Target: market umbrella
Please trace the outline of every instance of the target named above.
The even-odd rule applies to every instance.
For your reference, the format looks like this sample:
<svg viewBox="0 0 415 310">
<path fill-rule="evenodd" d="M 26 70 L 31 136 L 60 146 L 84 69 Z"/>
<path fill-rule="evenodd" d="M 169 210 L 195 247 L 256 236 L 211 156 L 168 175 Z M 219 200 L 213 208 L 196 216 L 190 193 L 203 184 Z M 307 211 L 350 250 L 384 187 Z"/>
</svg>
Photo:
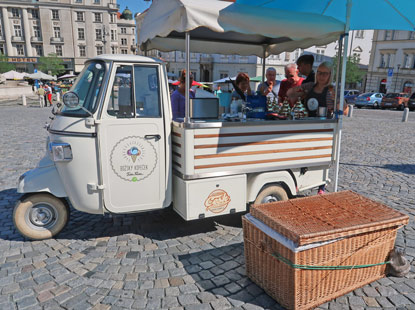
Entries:
<svg viewBox="0 0 415 310">
<path fill-rule="evenodd" d="M 230 83 L 232 79 L 233 82 L 236 78 L 237 77 L 226 77 L 215 81 L 213 81 L 213 84 Z"/>
<path fill-rule="evenodd" d="M 23 80 L 27 74 L 28 73 L 22 73 L 12 70 L 3 74 L 4 77 L 8 80 Z"/>
<path fill-rule="evenodd" d="M 63 79 L 67 79 L 76 77 L 76 75 L 70 74 L 67 74 L 63 75 L 59 77 L 58 76 L 58 80 Z"/>
<path fill-rule="evenodd" d="M 56 77 L 46 74 L 40 71 L 36 72 L 37 73 L 27 75 L 27 78 L 35 80 L 56 80 Z"/>
<path fill-rule="evenodd" d="M 260 9 L 279 10 L 286 12 L 305 14 L 309 13 L 318 15 L 322 17 L 330 17 L 342 22 L 344 26 L 345 41 L 344 46 L 344 56 L 347 55 L 349 40 L 348 34 L 350 30 L 380 29 L 389 30 L 398 30 L 415 31 L 415 1 L 411 0 L 323 0 L 317 1 L 303 0 L 291 1 L 269 0 L 236 0 L 236 4 L 244 7 L 247 11 Z M 336 140 L 336 149 L 340 150 L 342 125 L 342 115 L 344 100 L 344 94 L 347 57 L 343 57 L 341 75 L 340 103 L 339 116 L 338 137 Z M 334 190 L 337 192 L 339 165 L 339 161 L 340 151 L 336 152 L 336 165 Z M 372 16 L 368 17 L 368 12 L 373 12 L 375 9 L 376 17 Z"/>
<path fill-rule="evenodd" d="M 192 86 L 199 86 L 206 87 L 206 86 L 198 82 L 194 81 L 193 80 Z M 180 81 L 176 81 L 170 84 L 172 84 L 172 85 L 176 86 L 180 84 Z"/>
</svg>

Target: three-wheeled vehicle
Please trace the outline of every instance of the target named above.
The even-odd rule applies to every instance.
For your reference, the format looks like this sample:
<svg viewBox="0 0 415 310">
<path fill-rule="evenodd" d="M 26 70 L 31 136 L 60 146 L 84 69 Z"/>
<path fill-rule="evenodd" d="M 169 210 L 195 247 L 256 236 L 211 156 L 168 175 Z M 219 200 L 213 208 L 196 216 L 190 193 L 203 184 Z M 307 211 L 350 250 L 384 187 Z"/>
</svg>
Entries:
<svg viewBox="0 0 415 310">
<path fill-rule="evenodd" d="M 24 194 L 15 207 L 13 217 L 15 225 L 23 236 L 33 239 L 43 239 L 53 237 L 63 229 L 69 218 L 69 201 L 76 210 L 94 214 L 122 214 L 167 208 L 171 205 L 186 220 L 190 220 L 245 211 L 250 203 L 263 203 L 295 197 L 299 191 L 317 187 L 328 182 L 328 171 L 335 158 L 335 141 L 338 119 L 311 119 L 276 121 L 251 118 L 241 122 L 226 122 L 217 115 L 211 119 L 196 120 L 191 118 L 192 101 L 186 98 L 186 116 L 183 122 L 172 121 L 172 116 L 166 67 L 162 61 L 148 57 L 121 55 L 102 55 L 88 61 L 71 89 L 63 98 L 64 106 L 54 117 L 49 125 L 45 156 L 36 168 L 25 173 L 19 179 L 18 192 Z M 232 33 L 239 41 L 233 40 L 228 30 L 217 31 L 209 14 L 209 20 L 199 19 L 200 25 L 194 29 L 194 20 L 188 16 L 169 21 L 169 31 L 159 29 L 170 46 L 171 50 L 179 49 L 178 41 L 186 39 L 187 66 L 189 70 L 189 40 L 192 34 L 204 49 L 205 39 L 218 37 L 223 48 L 224 40 L 230 40 L 232 46 L 249 45 L 246 54 L 257 54 L 253 47 L 258 45 L 265 60 L 277 41 L 289 44 L 280 48 L 312 45 L 313 41 L 307 36 L 295 44 L 290 40 L 277 37 Z M 150 9 L 141 29 L 142 36 L 155 25 L 153 21 L 173 8 L 160 5 L 161 1 L 155 1 Z M 216 14 L 216 23 L 223 11 L 230 3 L 211 0 L 212 6 L 189 9 L 186 14 L 202 13 L 207 10 Z M 317 42 L 327 42 L 334 38 L 321 28 L 316 37 Z M 151 49 L 151 44 L 162 42 L 163 37 L 156 34 L 141 45 Z M 181 1 L 190 6 L 195 5 L 190 1 Z M 187 21 L 189 28 L 181 29 Z"/>
</svg>

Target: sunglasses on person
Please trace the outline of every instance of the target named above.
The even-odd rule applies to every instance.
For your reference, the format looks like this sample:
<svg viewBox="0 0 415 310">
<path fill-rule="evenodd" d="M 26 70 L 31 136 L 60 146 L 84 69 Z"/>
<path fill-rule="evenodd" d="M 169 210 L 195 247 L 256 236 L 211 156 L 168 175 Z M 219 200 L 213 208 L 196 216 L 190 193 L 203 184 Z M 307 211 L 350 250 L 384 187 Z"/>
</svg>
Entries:
<svg viewBox="0 0 415 310">
<path fill-rule="evenodd" d="M 319 75 L 326 76 L 330 74 L 330 72 L 321 71 L 317 71 L 318 76 Z"/>
</svg>

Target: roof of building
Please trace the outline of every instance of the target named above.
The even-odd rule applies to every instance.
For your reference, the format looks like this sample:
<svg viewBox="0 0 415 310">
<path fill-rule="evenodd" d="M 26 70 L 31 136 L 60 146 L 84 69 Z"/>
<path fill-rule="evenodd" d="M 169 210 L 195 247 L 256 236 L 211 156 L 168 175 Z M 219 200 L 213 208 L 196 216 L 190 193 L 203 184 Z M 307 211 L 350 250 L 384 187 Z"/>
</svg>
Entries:
<svg viewBox="0 0 415 310">
<path fill-rule="evenodd" d="M 133 15 L 132 11 L 128 9 L 128 5 L 125 10 L 122 13 L 121 18 L 129 20 L 132 20 L 133 19 Z"/>
<path fill-rule="evenodd" d="M 162 61 L 156 58 L 135 55 L 115 54 L 102 54 L 91 59 L 96 60 L 111 61 L 124 62 L 143 62 L 158 63 L 162 63 Z"/>
</svg>

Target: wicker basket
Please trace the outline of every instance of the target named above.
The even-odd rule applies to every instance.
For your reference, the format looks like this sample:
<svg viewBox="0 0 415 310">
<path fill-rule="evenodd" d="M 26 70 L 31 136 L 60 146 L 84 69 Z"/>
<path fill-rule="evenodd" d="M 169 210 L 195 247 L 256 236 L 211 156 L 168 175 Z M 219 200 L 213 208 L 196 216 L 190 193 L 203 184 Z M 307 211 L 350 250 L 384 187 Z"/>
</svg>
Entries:
<svg viewBox="0 0 415 310">
<path fill-rule="evenodd" d="M 394 246 L 397 228 L 408 223 L 408 216 L 350 191 L 337 193 L 255 206 L 251 209 L 251 215 L 281 235 L 293 241 L 298 246 L 302 246 L 330 240 L 338 239 L 337 241 L 302 251 L 294 252 L 266 234 L 245 218 L 243 220 L 245 255 L 247 275 L 283 306 L 289 309 L 307 309 L 312 308 L 385 276 L 386 264 L 368 267 L 344 270 L 312 270 L 295 268 L 282 260 L 289 260 L 292 264 L 311 266 L 347 266 L 370 265 L 385 262 Z"/>
</svg>

